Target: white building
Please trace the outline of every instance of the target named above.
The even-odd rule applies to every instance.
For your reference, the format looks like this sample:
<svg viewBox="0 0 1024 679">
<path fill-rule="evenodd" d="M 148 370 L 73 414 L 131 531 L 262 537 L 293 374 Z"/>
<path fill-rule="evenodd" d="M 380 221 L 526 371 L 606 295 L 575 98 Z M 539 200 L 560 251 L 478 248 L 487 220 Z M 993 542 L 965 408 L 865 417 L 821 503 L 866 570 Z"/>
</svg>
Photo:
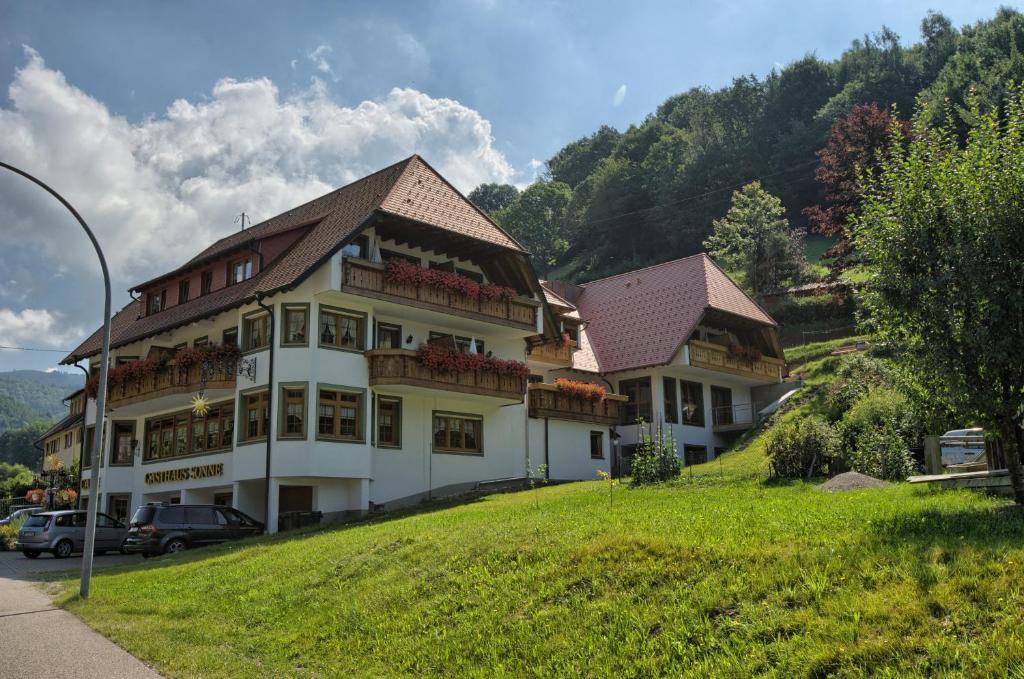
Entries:
<svg viewBox="0 0 1024 679">
<path fill-rule="evenodd" d="M 703 428 L 678 420 L 680 441 L 714 450 L 731 427 L 711 385 L 731 388 L 732 423 L 740 423 L 751 385 L 779 380 L 782 363 L 773 357 L 738 363 L 723 352 L 722 337 L 753 343 L 781 359 L 773 322 L 703 257 L 666 264 L 666 272 L 686 271 L 670 294 L 654 285 L 658 267 L 580 286 L 540 285 L 522 248 L 416 155 L 331 193 L 214 243 L 182 266 L 133 287 L 136 298 L 113 318 L 111 363 L 99 484 L 93 484 L 88 463 L 82 471 L 82 496 L 115 517 L 127 517 L 144 502 L 229 504 L 277 528 L 281 514 L 319 511 L 329 520 L 465 491 L 485 482 L 522 479 L 544 464 L 552 480 L 590 479 L 616 465 L 614 439 L 627 446 L 636 440 L 635 417 L 671 419 L 660 403 L 676 398 L 676 417 L 689 418 L 689 392 L 662 392 L 666 380 L 701 382 Z M 627 394 L 589 399 L 550 384 L 558 376 L 571 376 Z M 99 329 L 64 361 L 89 360 L 92 376 L 85 393 L 94 392 L 101 344 Z M 631 296 L 649 292 L 649 313 L 683 317 L 661 325 L 629 316 L 639 307 Z M 85 410 L 85 458 L 90 458 L 97 413 L 91 395 Z M 192 402 L 201 392 L 208 408 L 204 415 Z M 699 281 L 688 278 L 698 268 L 709 275 Z"/>
</svg>

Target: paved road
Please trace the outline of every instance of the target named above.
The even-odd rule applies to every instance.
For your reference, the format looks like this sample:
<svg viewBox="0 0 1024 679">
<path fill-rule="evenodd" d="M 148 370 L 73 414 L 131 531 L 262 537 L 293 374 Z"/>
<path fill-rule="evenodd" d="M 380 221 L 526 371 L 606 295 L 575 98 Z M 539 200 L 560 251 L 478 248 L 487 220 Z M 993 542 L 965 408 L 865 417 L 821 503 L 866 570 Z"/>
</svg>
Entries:
<svg viewBox="0 0 1024 679">
<path fill-rule="evenodd" d="M 26 559 L 19 553 L 1 552 L 0 557 L 0 676 L 24 679 L 67 677 L 78 679 L 160 679 L 157 673 L 101 635 L 93 631 L 71 614 L 53 606 L 50 598 L 33 582 L 41 573 L 80 568 L 80 558 L 58 560 L 42 557 L 33 561 Z M 94 562 L 96 570 L 132 560 L 123 556 L 96 557 Z"/>
</svg>

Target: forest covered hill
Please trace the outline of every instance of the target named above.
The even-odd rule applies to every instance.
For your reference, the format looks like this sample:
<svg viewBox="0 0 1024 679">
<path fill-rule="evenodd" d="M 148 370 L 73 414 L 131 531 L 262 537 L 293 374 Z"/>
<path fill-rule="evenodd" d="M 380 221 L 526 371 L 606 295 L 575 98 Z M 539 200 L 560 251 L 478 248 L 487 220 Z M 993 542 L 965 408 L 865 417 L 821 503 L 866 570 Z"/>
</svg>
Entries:
<svg viewBox="0 0 1024 679">
<path fill-rule="evenodd" d="M 13 429 L 18 429 L 35 422 L 51 422 L 66 414 L 67 408 L 62 402 L 65 397 L 82 386 L 84 376 L 63 372 L 48 372 L 29 370 L 18 370 L 0 373 L 0 433 Z"/>
<path fill-rule="evenodd" d="M 910 43 L 886 28 L 856 41 L 837 59 L 828 62 L 810 54 L 764 76 L 738 75 L 729 86 L 715 90 L 699 87 L 671 96 L 640 123 L 622 132 L 607 126 L 568 144 L 547 160 L 545 176 L 521 192 L 512 186 L 491 184 L 478 187 L 469 196 L 532 252 L 540 276 L 584 281 L 699 252 L 715 221 L 727 212 L 732 191 L 753 180 L 781 199 L 792 228 L 805 228 L 816 205 L 828 209 L 825 187 L 817 180 L 818 152 L 824 147 L 834 124 L 861 104 L 874 104 L 909 119 L 917 100 L 932 122 L 951 117 L 960 124 L 967 119 L 964 100 L 973 88 L 986 108 L 1002 103 L 1009 83 L 1024 81 L 1024 14 L 1004 7 L 991 19 L 958 29 L 942 14 L 930 13 L 922 19 L 920 37 Z"/>
</svg>

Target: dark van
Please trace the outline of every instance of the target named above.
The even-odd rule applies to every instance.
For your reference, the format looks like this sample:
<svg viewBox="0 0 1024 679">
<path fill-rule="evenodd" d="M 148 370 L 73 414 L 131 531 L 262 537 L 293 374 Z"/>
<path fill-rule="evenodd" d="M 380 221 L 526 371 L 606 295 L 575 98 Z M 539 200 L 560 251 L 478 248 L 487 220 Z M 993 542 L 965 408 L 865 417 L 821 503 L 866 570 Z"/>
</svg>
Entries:
<svg viewBox="0 0 1024 679">
<path fill-rule="evenodd" d="M 130 553 L 140 553 L 145 557 L 184 550 L 260 534 L 264 527 L 262 523 L 233 508 L 216 505 L 190 505 L 151 503 L 138 508 L 131 520 L 123 548 Z"/>
</svg>

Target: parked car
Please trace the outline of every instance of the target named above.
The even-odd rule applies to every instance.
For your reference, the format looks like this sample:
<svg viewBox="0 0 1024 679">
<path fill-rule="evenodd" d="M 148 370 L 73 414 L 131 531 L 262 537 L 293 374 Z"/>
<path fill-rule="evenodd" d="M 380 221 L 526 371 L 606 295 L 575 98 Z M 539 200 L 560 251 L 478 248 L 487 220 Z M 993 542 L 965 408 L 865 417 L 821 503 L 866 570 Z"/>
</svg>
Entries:
<svg viewBox="0 0 1024 679">
<path fill-rule="evenodd" d="M 20 517 L 29 515 L 43 511 L 42 507 L 38 505 L 32 505 L 13 508 L 10 515 L 4 518 L 0 519 L 0 525 L 8 525 Z"/>
<path fill-rule="evenodd" d="M 984 432 L 983 428 L 969 428 L 948 431 L 939 438 L 942 466 L 959 465 L 984 462 L 986 453 L 986 448 Z"/>
<path fill-rule="evenodd" d="M 217 505 L 176 505 L 161 503 L 151 503 L 139 507 L 131 519 L 124 550 L 131 553 L 139 553 L 146 557 L 158 554 L 178 552 L 191 548 L 257 535 L 263 532 L 264 524 L 233 508 Z"/>
<path fill-rule="evenodd" d="M 84 550 L 87 515 L 86 510 L 64 510 L 36 513 L 29 517 L 21 527 L 15 547 L 29 558 L 36 558 L 43 552 L 50 552 L 57 558 L 67 558 L 73 553 Z M 94 552 L 100 554 L 109 551 L 120 551 L 128 532 L 127 526 L 102 512 L 97 514 Z"/>
</svg>

